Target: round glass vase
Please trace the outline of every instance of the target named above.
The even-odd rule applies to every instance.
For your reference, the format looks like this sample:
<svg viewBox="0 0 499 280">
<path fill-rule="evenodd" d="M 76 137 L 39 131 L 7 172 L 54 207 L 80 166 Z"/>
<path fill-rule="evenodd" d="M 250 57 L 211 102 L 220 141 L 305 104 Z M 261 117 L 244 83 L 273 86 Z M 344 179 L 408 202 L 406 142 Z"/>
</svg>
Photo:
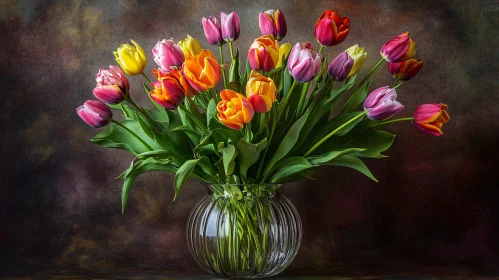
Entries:
<svg viewBox="0 0 499 280">
<path fill-rule="evenodd" d="M 197 262 L 204 270 L 220 277 L 255 278 L 270 277 L 283 271 L 292 261 L 296 255 L 300 245 L 302 233 L 302 224 L 297 211 L 290 201 L 279 192 L 279 185 L 271 184 L 247 184 L 241 185 L 231 184 L 209 185 L 209 193 L 198 202 L 191 212 L 187 225 L 187 239 L 190 251 Z"/>
</svg>

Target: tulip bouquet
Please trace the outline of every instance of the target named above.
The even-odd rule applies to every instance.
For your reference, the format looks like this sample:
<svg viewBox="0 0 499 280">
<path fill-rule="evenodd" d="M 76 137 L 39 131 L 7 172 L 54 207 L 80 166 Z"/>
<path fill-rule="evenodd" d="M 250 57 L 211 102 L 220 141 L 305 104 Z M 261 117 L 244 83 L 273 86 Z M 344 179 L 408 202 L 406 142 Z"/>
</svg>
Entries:
<svg viewBox="0 0 499 280">
<path fill-rule="evenodd" d="M 367 58 L 367 53 L 358 45 L 351 46 L 330 61 L 322 54 L 324 47 L 336 46 L 344 41 L 350 30 L 349 19 L 331 10 L 325 11 L 315 24 L 315 37 L 320 47 L 316 52 L 310 42 L 282 43 L 287 33 L 287 23 L 281 10 L 270 10 L 259 14 L 260 35 L 244 53 L 232 47 L 240 35 L 239 16 L 234 12 L 229 14 L 221 13 L 220 21 L 214 16 L 201 19 L 207 43 L 218 48 L 218 58 L 208 49 L 204 49 L 197 40 L 190 36 L 179 42 L 169 39 L 159 41 L 152 50 L 152 57 L 158 67 L 152 71 L 153 82 L 144 71 L 148 59 L 141 45 L 132 40 L 133 45 L 123 44 L 113 53 L 120 67 L 114 66 L 99 71 L 95 78 L 97 83 L 93 93 L 99 101 L 88 101 L 76 110 L 78 115 L 92 127 L 102 127 L 111 122 L 109 128 L 95 136 L 90 142 L 109 148 L 123 149 L 137 156 L 118 178 L 124 179 L 122 194 L 122 210 L 124 211 L 130 189 L 137 176 L 148 171 L 165 171 L 175 173 L 174 186 L 176 199 L 189 176 L 214 186 L 215 192 L 237 198 L 243 193 L 250 193 L 251 189 L 224 187 L 230 184 L 268 184 L 294 181 L 304 178 L 313 178 L 313 174 L 321 165 L 350 167 L 377 181 L 363 162 L 361 158 L 383 158 L 382 152 L 389 149 L 395 135 L 383 130 L 387 124 L 400 121 L 410 121 L 422 132 L 437 136 L 442 135 L 441 127 L 449 118 L 446 104 L 425 104 L 420 106 L 411 118 L 391 118 L 405 107 L 397 99 L 397 93 L 402 83 L 416 76 L 424 63 L 414 58 L 417 45 L 406 32 L 386 42 L 381 48 L 381 59 L 362 79 L 357 75 Z M 144 79 L 143 87 L 153 106 L 149 109 L 136 104 L 133 99 L 127 76 L 142 75 Z M 372 75 L 386 61 L 389 74 L 394 77 L 394 84 L 370 91 Z M 112 109 L 119 110 L 124 117 L 121 121 L 113 119 Z M 228 44 L 229 59 L 224 62 L 223 49 Z"/>
</svg>

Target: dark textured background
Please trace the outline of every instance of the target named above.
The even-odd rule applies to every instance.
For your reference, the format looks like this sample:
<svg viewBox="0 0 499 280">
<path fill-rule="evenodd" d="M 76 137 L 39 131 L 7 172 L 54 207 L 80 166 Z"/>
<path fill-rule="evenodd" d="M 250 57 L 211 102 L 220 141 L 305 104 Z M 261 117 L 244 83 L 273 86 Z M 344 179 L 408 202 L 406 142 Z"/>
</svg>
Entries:
<svg viewBox="0 0 499 280">
<path fill-rule="evenodd" d="M 112 50 L 132 38 L 139 42 L 149 54 L 148 72 L 154 65 L 149 52 L 157 41 L 164 38 L 183 39 L 188 32 L 208 48 L 202 32 L 201 17 L 236 10 L 241 17 L 241 37 L 234 45 L 246 52 L 253 38 L 259 36 L 258 11 L 279 7 L 286 15 L 289 30 L 284 42 L 312 41 L 315 21 L 324 9 L 334 9 L 351 19 L 350 34 L 341 46 L 327 49 L 325 53 L 332 55 L 356 43 L 364 46 L 369 55 L 363 74 L 379 60 L 379 47 L 388 39 L 408 29 L 418 44 L 417 57 L 425 62 L 422 73 L 399 89 L 399 98 L 406 108 L 400 116 L 410 116 L 420 103 L 443 102 L 448 103 L 451 122 L 444 126 L 444 136 L 439 138 L 421 134 L 408 123 L 395 124 L 389 128 L 397 137 L 387 159 L 369 160 L 368 164 L 381 183 L 375 183 L 351 170 L 339 168 L 323 169 L 317 181 L 305 181 L 285 186 L 285 193 L 296 206 L 302 217 L 304 233 L 301 249 L 287 273 L 324 273 L 330 271 L 358 271 L 362 268 L 372 269 L 417 270 L 421 267 L 446 267 L 469 268 L 479 272 L 499 267 L 499 202 L 497 155 L 497 142 L 499 138 L 499 100 L 498 55 L 499 3 L 495 1 L 317 1 L 194 1 L 2 1 L 0 3 L 1 63 L 0 121 L 1 125 L 0 200 L 0 270 L 16 269 L 20 273 L 55 267 L 66 267 L 88 271 L 104 271 L 118 267 L 134 268 L 141 267 L 177 272 L 202 273 L 189 255 L 184 235 L 187 216 L 196 201 L 206 192 L 195 180 L 189 181 L 178 201 L 173 202 L 172 174 L 152 173 L 141 176 L 133 187 L 125 215 L 120 214 L 121 180 L 112 179 L 128 167 L 132 156 L 123 151 L 103 149 L 86 141 L 98 132 L 84 124 L 75 113 L 75 108 L 93 96 L 94 76 L 98 69 L 115 63 Z M 140 87 L 141 77 L 130 77 L 133 98 L 148 105 Z M 383 68 L 376 73 L 375 87 L 393 82 Z"/>
</svg>

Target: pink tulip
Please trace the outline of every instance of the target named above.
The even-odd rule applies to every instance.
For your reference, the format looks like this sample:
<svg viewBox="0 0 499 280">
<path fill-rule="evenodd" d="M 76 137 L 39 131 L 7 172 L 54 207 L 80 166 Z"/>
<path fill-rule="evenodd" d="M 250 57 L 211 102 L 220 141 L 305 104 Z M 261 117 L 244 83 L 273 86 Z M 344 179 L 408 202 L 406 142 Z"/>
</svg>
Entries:
<svg viewBox="0 0 499 280">
<path fill-rule="evenodd" d="M 113 104 L 117 104 L 123 101 L 125 97 L 128 93 L 129 87 L 129 82 L 122 70 L 116 66 L 111 65 L 106 69 L 100 69 L 95 77 L 97 85 L 93 90 L 94 96 L 104 103 Z"/>
<path fill-rule="evenodd" d="M 287 67 L 289 72 L 293 77 L 296 80 L 303 83 L 312 80 L 319 72 L 321 65 L 321 55 L 314 51 L 310 43 L 297 43 L 292 49 L 288 58 L 288 62 Z"/>
<path fill-rule="evenodd" d="M 233 41 L 237 40 L 239 36 L 240 32 L 240 22 L 238 14 L 235 12 L 231 12 L 230 14 L 226 14 L 223 12 L 221 12 L 221 25 L 222 37 L 226 42 Z"/>
<path fill-rule="evenodd" d="M 413 58 L 416 52 L 416 42 L 411 40 L 409 32 L 405 32 L 390 40 L 383 45 L 380 51 L 381 55 L 386 61 L 391 62 L 398 62 Z"/>
<path fill-rule="evenodd" d="M 225 43 L 224 39 L 223 41 L 221 26 L 219 22 L 215 16 L 211 16 L 208 18 L 202 18 L 202 23 L 204 31 L 205 36 L 208 42 L 212 45 L 221 45 Z"/>
<path fill-rule="evenodd" d="M 395 89 L 384 86 L 373 91 L 366 99 L 364 103 L 364 109 L 367 113 L 368 118 L 372 120 L 383 120 L 391 117 L 395 114 L 403 109 L 404 107 L 400 102 L 396 101 L 397 94 Z"/>
<path fill-rule="evenodd" d="M 328 72 L 331 77 L 335 80 L 338 81 L 342 81 L 346 79 L 350 72 L 354 64 L 354 61 L 346 52 L 342 52 L 331 62 L 328 68 Z"/>
<path fill-rule="evenodd" d="M 112 113 L 110 109 L 104 104 L 98 101 L 94 100 L 88 100 L 82 106 L 78 107 L 76 111 L 79 116 L 83 120 L 89 125 L 93 127 L 98 128 L 105 126 L 111 121 L 112 117 Z"/>
<path fill-rule="evenodd" d="M 446 110 L 448 106 L 445 104 L 433 104 L 424 104 L 418 107 L 414 114 L 414 122 L 413 122 L 417 129 L 424 133 L 436 136 L 440 136 L 444 133 L 441 130 L 442 126 L 450 120 L 450 118 Z"/>
<path fill-rule="evenodd" d="M 185 59 L 184 55 L 179 45 L 174 42 L 172 38 L 168 40 L 164 39 L 162 41 L 158 41 L 154 48 L 152 50 L 154 60 L 160 68 L 161 67 L 164 71 L 170 71 L 172 67 L 180 67 L 183 63 Z"/>
<path fill-rule="evenodd" d="M 259 13 L 259 25 L 262 35 L 267 35 L 272 34 L 279 42 L 286 36 L 287 32 L 287 25 L 286 20 L 283 13 L 279 9 L 275 10 L 272 9 L 267 11 Z"/>
</svg>

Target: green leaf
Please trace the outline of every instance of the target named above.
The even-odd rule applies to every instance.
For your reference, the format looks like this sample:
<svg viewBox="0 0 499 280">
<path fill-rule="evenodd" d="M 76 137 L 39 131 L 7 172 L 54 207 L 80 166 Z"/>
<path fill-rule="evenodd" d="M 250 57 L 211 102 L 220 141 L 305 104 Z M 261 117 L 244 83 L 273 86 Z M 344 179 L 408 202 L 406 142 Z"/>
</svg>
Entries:
<svg viewBox="0 0 499 280">
<path fill-rule="evenodd" d="M 277 90 L 279 93 L 283 88 L 284 84 L 284 80 L 283 71 L 285 71 L 285 67 L 280 67 L 278 68 L 273 70 L 276 70 L 270 73 L 269 72 L 269 77 L 273 80 Z"/>
<path fill-rule="evenodd" d="M 167 150 L 160 149 L 158 150 L 150 151 L 142 153 L 137 155 L 137 157 L 143 159 L 149 157 L 169 157 L 176 154 L 174 152 Z"/>
<path fill-rule="evenodd" d="M 325 163 L 330 161 L 340 156 L 356 152 L 360 152 L 365 151 L 365 149 L 355 148 L 349 148 L 351 149 L 340 150 L 328 152 L 320 155 L 307 158 L 310 163 L 316 165 Z"/>
<path fill-rule="evenodd" d="M 348 167 L 356 170 L 362 173 L 376 182 L 378 182 L 377 180 L 372 174 L 365 164 L 358 158 L 354 156 L 350 155 L 344 155 L 340 157 L 338 157 L 324 164 L 326 165 Z"/>
<path fill-rule="evenodd" d="M 296 143 L 300 135 L 300 132 L 308 117 L 308 112 L 299 119 L 294 123 L 286 135 L 277 149 L 273 156 L 269 162 L 266 166 L 264 173 L 267 173 L 275 164 L 277 162 L 286 156 L 291 150 Z"/>
<path fill-rule="evenodd" d="M 191 139 L 195 139 L 193 142 L 195 141 L 198 142 L 198 140 L 201 136 L 201 135 L 198 131 L 191 129 L 193 128 L 187 125 L 182 125 L 184 126 L 178 126 L 171 130 L 171 132 L 181 131 L 187 134 Z"/>
<path fill-rule="evenodd" d="M 309 164 L 305 165 L 297 164 L 298 165 L 294 165 L 286 167 L 285 167 L 276 172 L 269 182 L 274 183 L 280 182 L 280 181 L 293 176 L 303 171 L 311 168 L 315 166 Z"/>
<path fill-rule="evenodd" d="M 144 82 L 143 86 L 145 91 L 151 102 L 162 116 L 162 121 L 168 123 L 169 117 L 167 112 L 166 109 L 157 104 L 150 96 L 150 91 L 147 85 Z M 160 120 L 159 118 L 155 118 L 155 120 Z"/>
<path fill-rule="evenodd" d="M 358 116 L 359 115 L 365 113 L 363 112 L 353 112 L 346 114 L 340 115 L 333 119 L 334 120 L 329 121 L 329 125 L 327 131 L 326 129 L 326 134 L 330 133 L 350 120 Z M 336 137 L 341 136 L 346 134 L 356 127 L 363 119 L 364 118 L 360 117 L 336 133 L 335 134 Z"/>
<path fill-rule="evenodd" d="M 357 153 L 361 156 L 370 157 L 379 157 L 381 153 L 387 150 L 392 144 L 396 135 L 380 130 L 368 130 L 356 137 L 352 140 L 341 146 L 346 147 L 361 147 L 366 150 Z"/>
<path fill-rule="evenodd" d="M 241 79 L 240 75 L 239 58 L 239 52 L 237 48 L 236 51 L 236 52 L 232 61 L 231 65 L 229 69 L 229 82 L 235 82 L 233 81 L 239 82 Z M 236 91 L 239 92 L 241 91 Z"/>
<path fill-rule="evenodd" d="M 342 113 L 348 113 L 356 110 L 357 107 L 364 101 L 367 96 L 369 87 L 372 81 L 372 79 L 370 79 L 354 92 L 347 102 L 344 108 Z"/>
<path fill-rule="evenodd" d="M 268 178 L 272 176 L 274 172 L 283 168 L 294 165 L 310 165 L 309 161 L 306 159 L 300 156 L 292 156 L 294 157 L 289 157 L 284 159 L 277 162 L 274 166 L 269 172 L 265 173 L 263 179 L 264 177 L 263 182 L 266 182 Z"/>
<path fill-rule="evenodd" d="M 218 147 L 219 152 L 223 153 L 222 154 L 225 173 L 228 176 L 232 175 L 234 170 L 235 164 L 234 160 L 237 155 L 236 150 L 236 149 L 233 144 L 229 144 L 225 147 L 224 148 L 224 143 L 220 143 Z"/>
<path fill-rule="evenodd" d="M 257 144 L 248 143 L 243 139 L 240 140 L 237 145 L 238 159 L 239 157 L 240 174 L 242 178 L 246 178 L 248 169 L 259 160 L 260 154 L 267 145 L 267 138 L 265 138 Z"/>
<path fill-rule="evenodd" d="M 233 82 L 229 82 L 228 87 L 228 89 L 232 90 L 236 92 L 241 92 L 241 83 L 238 81 L 231 81 Z"/>
<path fill-rule="evenodd" d="M 174 181 L 175 193 L 174 200 L 177 200 L 176 199 L 180 193 L 184 185 L 187 180 L 192 174 L 196 166 L 200 160 L 201 159 L 194 159 L 184 162 L 183 165 L 177 170 Z"/>
</svg>

